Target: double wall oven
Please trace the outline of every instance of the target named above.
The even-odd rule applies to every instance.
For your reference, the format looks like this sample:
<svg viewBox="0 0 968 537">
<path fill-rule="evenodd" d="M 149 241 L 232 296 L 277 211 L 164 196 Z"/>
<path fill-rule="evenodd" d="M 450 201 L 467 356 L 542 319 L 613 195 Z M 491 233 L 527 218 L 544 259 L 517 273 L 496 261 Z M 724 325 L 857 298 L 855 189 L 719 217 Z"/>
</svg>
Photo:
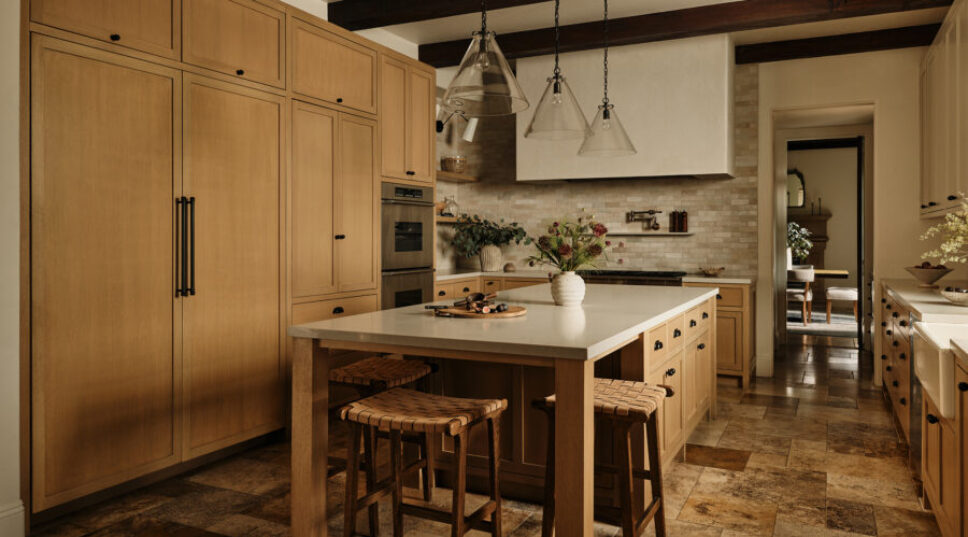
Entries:
<svg viewBox="0 0 968 537">
<path fill-rule="evenodd" d="M 434 278 L 433 270 L 435 225 L 432 188 L 390 183 L 382 183 L 382 244 L 381 248 L 382 266 L 382 308 L 387 309 L 432 301 Z"/>
</svg>

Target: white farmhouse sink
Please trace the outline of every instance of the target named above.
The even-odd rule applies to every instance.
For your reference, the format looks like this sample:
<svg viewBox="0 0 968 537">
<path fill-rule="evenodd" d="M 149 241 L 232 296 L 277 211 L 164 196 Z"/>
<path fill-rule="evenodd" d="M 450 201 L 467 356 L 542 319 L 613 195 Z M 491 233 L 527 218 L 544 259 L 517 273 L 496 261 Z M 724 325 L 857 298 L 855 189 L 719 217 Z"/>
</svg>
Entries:
<svg viewBox="0 0 968 537">
<path fill-rule="evenodd" d="M 968 324 L 940 324 L 919 322 L 914 324 L 913 355 L 915 372 L 923 387 L 924 392 L 937 406 L 942 416 L 949 419 L 954 418 L 956 405 L 955 358 L 951 348 L 951 339 L 968 338 Z"/>
</svg>

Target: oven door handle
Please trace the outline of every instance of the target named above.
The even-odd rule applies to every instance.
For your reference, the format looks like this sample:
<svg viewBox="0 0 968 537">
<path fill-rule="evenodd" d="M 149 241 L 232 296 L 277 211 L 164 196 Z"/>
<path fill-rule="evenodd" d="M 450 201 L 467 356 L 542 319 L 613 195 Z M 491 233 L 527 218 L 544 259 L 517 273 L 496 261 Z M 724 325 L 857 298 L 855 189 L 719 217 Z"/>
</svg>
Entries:
<svg viewBox="0 0 968 537">
<path fill-rule="evenodd" d="M 432 207 L 434 202 L 416 201 L 395 200 L 391 199 L 383 199 L 382 202 L 384 204 L 399 205 L 411 205 L 415 206 Z"/>
<path fill-rule="evenodd" d="M 429 267 L 423 268 L 402 270 L 388 271 L 382 273 L 383 277 L 389 276 L 402 275 L 417 274 L 429 272 L 434 272 L 434 269 Z"/>
</svg>

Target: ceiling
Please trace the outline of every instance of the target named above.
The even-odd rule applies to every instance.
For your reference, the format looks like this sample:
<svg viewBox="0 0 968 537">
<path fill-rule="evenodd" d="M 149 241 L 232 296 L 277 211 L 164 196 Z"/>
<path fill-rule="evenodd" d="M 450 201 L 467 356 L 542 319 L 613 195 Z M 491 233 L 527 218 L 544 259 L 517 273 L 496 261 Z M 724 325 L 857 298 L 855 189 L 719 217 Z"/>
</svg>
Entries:
<svg viewBox="0 0 968 537">
<path fill-rule="evenodd" d="M 859 17 L 738 32 L 733 34 L 736 44 L 750 44 L 825 36 L 936 23 L 942 21 L 948 8 L 933 8 L 870 16 Z M 480 27 L 480 13 L 468 14 L 384 27 L 385 30 L 418 45 L 469 38 L 471 32 Z M 553 1 L 488 11 L 488 27 L 498 34 L 499 42 L 501 34 L 550 27 L 553 23 Z M 609 0 L 609 18 L 626 17 L 717 4 L 722 4 L 740 0 Z M 565 25 L 599 20 L 602 15 L 602 0 L 560 0 L 560 24 Z"/>
</svg>

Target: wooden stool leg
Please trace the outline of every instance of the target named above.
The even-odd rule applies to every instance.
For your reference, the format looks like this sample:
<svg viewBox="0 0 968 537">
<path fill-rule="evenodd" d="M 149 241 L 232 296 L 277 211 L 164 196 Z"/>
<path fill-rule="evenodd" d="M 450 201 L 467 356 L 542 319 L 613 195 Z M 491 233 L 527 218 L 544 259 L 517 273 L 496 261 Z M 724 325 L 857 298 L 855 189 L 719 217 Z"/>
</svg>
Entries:
<svg viewBox="0 0 968 537">
<path fill-rule="evenodd" d="M 392 496 L 392 513 L 393 533 L 394 537 L 403 537 L 403 514 L 401 508 L 402 497 L 403 493 L 402 468 L 402 438 L 400 430 L 392 430 L 390 433 L 390 439 L 391 461 L 392 474 L 391 478 L 393 483 Z"/>
<path fill-rule="evenodd" d="M 491 499 L 495 504 L 495 511 L 492 517 L 492 528 L 491 533 L 492 537 L 502 537 L 502 505 L 499 484 L 500 438 L 499 424 L 498 419 L 494 418 L 487 419 L 488 431 L 488 441 L 490 464 L 489 462 L 490 495 Z"/>
<path fill-rule="evenodd" d="M 364 450 L 365 462 L 367 466 L 366 475 L 366 479 L 367 493 L 373 492 L 379 480 L 377 470 L 378 466 L 377 457 L 377 439 L 372 428 L 367 426 L 363 430 L 364 442 Z M 369 523 L 370 537 L 378 537 L 379 533 L 379 507 L 378 502 L 371 504 L 368 508 L 368 519 Z"/>
<path fill-rule="evenodd" d="M 421 456 L 426 462 L 426 466 L 423 470 L 422 476 L 423 496 L 424 500 L 428 502 L 432 500 L 434 485 L 435 487 L 434 476 L 434 453 L 430 434 L 422 434 L 421 452 Z"/>
<path fill-rule="evenodd" d="M 359 457 L 362 429 L 362 425 L 355 423 L 350 423 L 351 440 L 347 456 L 347 466 L 345 476 L 344 529 L 343 533 L 344 537 L 351 537 L 355 533 L 356 511 L 357 513 L 356 505 L 359 497 L 358 492 L 359 470 Z"/>
<path fill-rule="evenodd" d="M 555 463 L 555 447 L 554 443 L 555 433 L 555 422 L 553 412 L 545 412 L 548 418 L 548 433 L 544 497 L 544 501 L 542 523 L 542 537 L 552 537 L 554 528 L 555 508 L 555 475 L 554 471 Z"/>
<path fill-rule="evenodd" d="M 802 304 L 802 317 L 804 326 L 808 326 L 809 323 L 807 315 L 807 303 L 805 300 Z"/>
<path fill-rule="evenodd" d="M 654 412 L 647 422 L 649 469 L 652 492 L 653 499 L 659 498 L 658 508 L 654 520 L 656 537 L 667 537 L 664 507 L 662 465 L 658 442 L 657 412 Z"/>
<path fill-rule="evenodd" d="M 833 301 L 828 298 L 826 302 L 826 322 L 827 324 L 831 324 L 832 302 Z"/>
<path fill-rule="evenodd" d="M 466 433 L 462 432 L 454 437 L 454 476 L 455 474 L 452 504 L 452 537 L 463 537 L 465 517 L 464 513 L 465 505 L 467 450 L 468 450 Z"/>
<path fill-rule="evenodd" d="M 635 512 L 632 501 L 633 491 L 633 467 L 631 437 L 631 430 L 629 424 L 616 424 L 619 428 L 617 436 L 621 439 L 620 456 L 620 475 L 616 476 L 618 481 L 620 497 L 621 517 L 623 537 L 637 537 L 635 533 Z"/>
</svg>

